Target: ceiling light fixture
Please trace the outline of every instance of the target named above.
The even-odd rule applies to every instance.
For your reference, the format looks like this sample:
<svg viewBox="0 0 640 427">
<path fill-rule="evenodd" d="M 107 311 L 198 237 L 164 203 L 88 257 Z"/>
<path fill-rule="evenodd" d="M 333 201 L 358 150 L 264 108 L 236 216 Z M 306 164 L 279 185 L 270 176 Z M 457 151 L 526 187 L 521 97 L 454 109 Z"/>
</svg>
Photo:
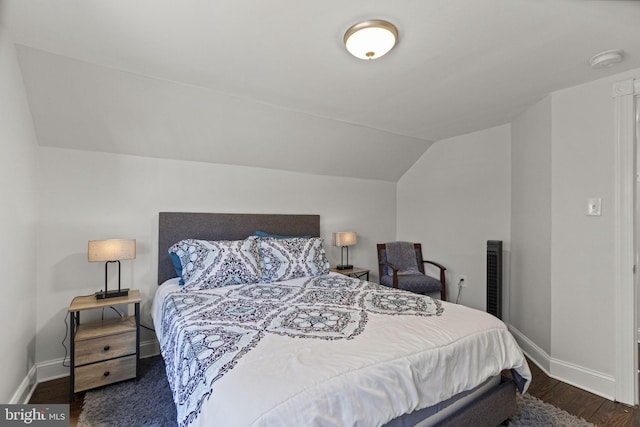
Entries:
<svg viewBox="0 0 640 427">
<path fill-rule="evenodd" d="M 592 68 L 606 68 L 614 65 L 621 62 L 623 59 L 624 52 L 618 49 L 616 50 L 611 50 L 599 53 L 593 56 L 590 60 L 590 64 Z"/>
<path fill-rule="evenodd" d="M 395 45 L 398 35 L 398 31 L 394 25 L 384 20 L 370 20 L 353 25 L 347 30 L 344 36 L 344 42 L 347 49 L 352 55 L 360 59 L 369 60 L 380 58 L 391 50 Z"/>
</svg>

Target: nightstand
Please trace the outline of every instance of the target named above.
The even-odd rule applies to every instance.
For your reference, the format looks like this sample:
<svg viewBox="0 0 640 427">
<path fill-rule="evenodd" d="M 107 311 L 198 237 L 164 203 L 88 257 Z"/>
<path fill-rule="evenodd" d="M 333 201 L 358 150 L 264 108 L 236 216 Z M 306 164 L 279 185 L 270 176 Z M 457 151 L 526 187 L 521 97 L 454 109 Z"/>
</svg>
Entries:
<svg viewBox="0 0 640 427">
<path fill-rule="evenodd" d="M 133 378 L 138 378 L 139 374 L 140 314 L 140 306 L 141 298 L 139 290 L 131 290 L 127 296 L 104 299 L 96 299 L 94 295 L 75 297 L 68 308 L 71 317 L 70 326 L 70 401 L 74 400 L 74 393 Z M 135 315 L 111 319 L 80 323 L 80 311 L 108 308 L 112 306 L 135 304 Z"/>
<path fill-rule="evenodd" d="M 360 278 L 366 277 L 365 280 L 369 281 L 369 274 L 370 270 L 357 267 L 350 269 L 346 269 L 340 270 L 336 268 L 330 268 L 330 271 L 348 276 L 362 279 Z"/>
</svg>

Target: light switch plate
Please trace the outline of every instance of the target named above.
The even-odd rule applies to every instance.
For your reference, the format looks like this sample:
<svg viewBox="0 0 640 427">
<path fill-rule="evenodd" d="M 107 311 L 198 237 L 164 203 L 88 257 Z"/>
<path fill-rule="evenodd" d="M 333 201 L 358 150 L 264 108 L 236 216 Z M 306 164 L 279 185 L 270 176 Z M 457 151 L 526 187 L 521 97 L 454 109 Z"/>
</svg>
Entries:
<svg viewBox="0 0 640 427">
<path fill-rule="evenodd" d="M 590 216 L 601 216 L 602 200 L 601 198 L 589 198 L 587 201 L 587 215 Z"/>
</svg>

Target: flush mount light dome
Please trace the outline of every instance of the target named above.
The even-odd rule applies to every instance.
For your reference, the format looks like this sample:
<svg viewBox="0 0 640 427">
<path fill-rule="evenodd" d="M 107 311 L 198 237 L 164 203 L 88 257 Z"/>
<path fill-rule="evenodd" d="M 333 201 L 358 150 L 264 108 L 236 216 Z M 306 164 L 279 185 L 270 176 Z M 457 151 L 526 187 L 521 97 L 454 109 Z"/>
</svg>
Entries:
<svg viewBox="0 0 640 427">
<path fill-rule="evenodd" d="M 344 42 L 347 49 L 353 56 L 364 60 L 368 60 L 380 58 L 392 49 L 396 42 L 398 35 L 396 27 L 392 24 L 383 20 L 370 20 L 353 25 L 347 30 L 344 36 Z"/>
</svg>

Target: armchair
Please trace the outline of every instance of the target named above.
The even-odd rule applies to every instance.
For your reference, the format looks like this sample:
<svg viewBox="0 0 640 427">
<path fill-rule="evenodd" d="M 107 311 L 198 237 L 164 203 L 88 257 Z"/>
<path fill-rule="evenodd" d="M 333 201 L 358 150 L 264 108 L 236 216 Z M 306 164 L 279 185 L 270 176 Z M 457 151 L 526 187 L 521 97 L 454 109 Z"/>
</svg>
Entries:
<svg viewBox="0 0 640 427">
<path fill-rule="evenodd" d="M 423 260 L 421 243 L 393 242 L 388 243 L 377 244 L 380 284 L 417 293 L 425 294 L 439 291 L 441 295 L 441 300 L 446 301 L 446 279 L 445 274 L 446 268 L 442 265 L 436 262 L 428 260 Z M 431 264 L 439 269 L 439 280 L 426 274 L 424 264 Z M 390 245 L 391 251 L 391 259 L 395 264 L 389 262 L 389 252 L 386 245 Z M 412 252 L 410 248 L 411 244 L 414 247 Z"/>
</svg>

